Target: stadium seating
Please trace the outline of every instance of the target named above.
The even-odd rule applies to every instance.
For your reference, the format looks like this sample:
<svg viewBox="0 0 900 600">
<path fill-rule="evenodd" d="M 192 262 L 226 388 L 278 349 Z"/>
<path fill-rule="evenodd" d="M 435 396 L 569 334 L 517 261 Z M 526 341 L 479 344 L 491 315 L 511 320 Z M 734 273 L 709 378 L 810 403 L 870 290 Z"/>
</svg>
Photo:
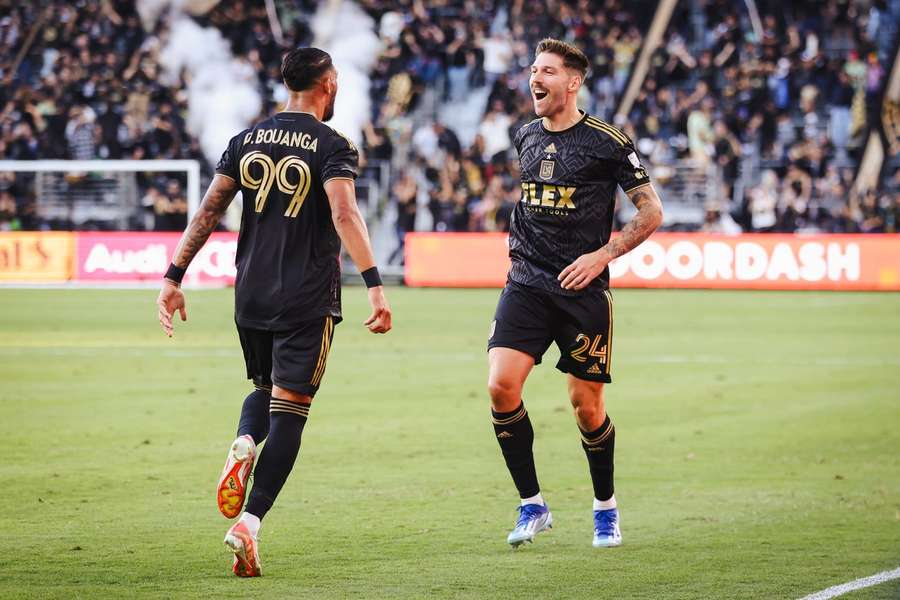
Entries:
<svg viewBox="0 0 900 600">
<path fill-rule="evenodd" d="M 669 206 L 667 228 L 716 232 L 775 231 L 869 232 L 896 231 L 900 208 L 900 171 L 894 158 L 879 189 L 851 189 L 866 133 L 876 118 L 900 18 L 900 1 L 833 0 L 781 3 L 758 0 L 759 24 L 755 29 L 743 1 L 680 2 L 625 121 L 618 122 L 647 158 Z M 365 174 L 359 182 L 381 206 L 370 214 L 386 215 L 401 241 L 404 231 L 503 231 L 518 195 L 516 164 L 510 141 L 516 128 L 532 117 L 527 87 L 527 68 L 536 42 L 547 35 L 573 40 L 583 48 L 593 63 L 580 105 L 595 115 L 611 121 L 656 3 L 608 1 L 603 11 L 588 10 L 588 3 L 563 1 L 551 12 L 543 3 L 481 1 L 424 3 L 364 0 L 359 3 L 375 20 L 384 47 L 370 73 L 372 110 L 363 138 Z M 0 159 L 193 158 L 202 161 L 208 179 L 212 165 L 186 127 L 186 77 L 162 78 L 159 55 L 167 37 L 167 19 L 144 23 L 131 2 L 45 3 L 13 3 L 0 23 Z M 264 7 L 224 0 L 197 21 L 220 30 L 237 58 L 254 69 L 263 101 L 260 116 L 277 109 L 281 49 L 310 42 L 313 2 L 281 2 L 281 44 L 273 37 Z M 131 219 L 133 228 L 177 229 L 184 224 L 183 178 L 145 173 L 139 180 L 142 218 Z M 48 220 L 36 209 L 27 176 L 0 176 L 0 228 L 67 228 L 65 220 Z"/>
</svg>

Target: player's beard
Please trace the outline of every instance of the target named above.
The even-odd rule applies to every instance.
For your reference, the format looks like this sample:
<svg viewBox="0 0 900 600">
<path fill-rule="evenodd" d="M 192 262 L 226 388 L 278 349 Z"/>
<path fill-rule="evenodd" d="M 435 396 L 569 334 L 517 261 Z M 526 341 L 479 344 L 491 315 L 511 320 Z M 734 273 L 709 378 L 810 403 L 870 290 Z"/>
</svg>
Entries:
<svg viewBox="0 0 900 600">
<path fill-rule="evenodd" d="M 329 102 L 325 109 L 323 116 L 323 122 L 327 122 L 333 117 L 334 113 L 334 108 L 336 97 L 336 93 L 331 96 L 331 97 Z"/>
</svg>

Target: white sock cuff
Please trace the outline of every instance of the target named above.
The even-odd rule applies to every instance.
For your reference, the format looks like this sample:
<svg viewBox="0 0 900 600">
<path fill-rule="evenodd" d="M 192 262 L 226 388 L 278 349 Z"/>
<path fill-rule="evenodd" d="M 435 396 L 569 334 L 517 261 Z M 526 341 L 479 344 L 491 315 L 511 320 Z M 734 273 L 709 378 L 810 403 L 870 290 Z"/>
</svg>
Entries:
<svg viewBox="0 0 900 600">
<path fill-rule="evenodd" d="M 523 506 L 527 504 L 537 504 L 545 507 L 545 503 L 542 496 L 540 492 L 534 496 L 527 498 L 521 499 L 521 505 Z"/>
<path fill-rule="evenodd" d="M 252 536 L 255 538 L 257 537 L 261 525 L 261 521 L 257 516 L 247 512 L 244 512 L 240 518 L 240 522 L 244 523 Z"/>
<path fill-rule="evenodd" d="M 608 510 L 613 508 L 617 508 L 616 499 L 614 494 L 607 500 L 601 501 L 596 498 L 593 499 L 593 511 L 602 510 Z"/>
</svg>

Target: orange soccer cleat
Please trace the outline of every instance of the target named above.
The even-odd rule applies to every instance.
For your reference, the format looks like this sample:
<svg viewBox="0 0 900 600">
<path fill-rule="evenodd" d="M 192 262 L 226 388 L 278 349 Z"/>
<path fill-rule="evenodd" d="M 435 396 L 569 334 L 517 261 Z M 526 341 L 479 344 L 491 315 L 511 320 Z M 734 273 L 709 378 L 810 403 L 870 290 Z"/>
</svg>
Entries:
<svg viewBox="0 0 900 600">
<path fill-rule="evenodd" d="M 239 515 L 244 503 L 247 492 L 247 484 L 252 471 L 256 454 L 256 446 L 251 436 L 244 435 L 237 438 L 230 447 L 226 462 L 217 486 L 216 497 L 219 510 L 227 518 L 234 518 Z"/>
<path fill-rule="evenodd" d="M 257 577 L 261 575 L 261 567 L 258 552 L 257 540 L 250 532 L 245 523 L 239 521 L 232 526 L 226 534 L 224 541 L 225 545 L 234 553 L 233 573 L 239 577 Z"/>
</svg>

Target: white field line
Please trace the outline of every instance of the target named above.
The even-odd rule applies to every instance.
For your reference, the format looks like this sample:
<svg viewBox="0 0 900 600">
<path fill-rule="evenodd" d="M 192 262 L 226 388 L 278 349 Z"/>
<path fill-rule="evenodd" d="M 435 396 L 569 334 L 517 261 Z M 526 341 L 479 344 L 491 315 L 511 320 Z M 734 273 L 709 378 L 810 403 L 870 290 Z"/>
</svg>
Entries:
<svg viewBox="0 0 900 600">
<path fill-rule="evenodd" d="M 866 578 L 862 578 L 849 582 L 830 587 L 824 590 L 803 597 L 799 600 L 827 600 L 857 590 L 877 585 L 895 579 L 900 579 L 900 567 L 893 570 L 881 572 Z"/>
</svg>

